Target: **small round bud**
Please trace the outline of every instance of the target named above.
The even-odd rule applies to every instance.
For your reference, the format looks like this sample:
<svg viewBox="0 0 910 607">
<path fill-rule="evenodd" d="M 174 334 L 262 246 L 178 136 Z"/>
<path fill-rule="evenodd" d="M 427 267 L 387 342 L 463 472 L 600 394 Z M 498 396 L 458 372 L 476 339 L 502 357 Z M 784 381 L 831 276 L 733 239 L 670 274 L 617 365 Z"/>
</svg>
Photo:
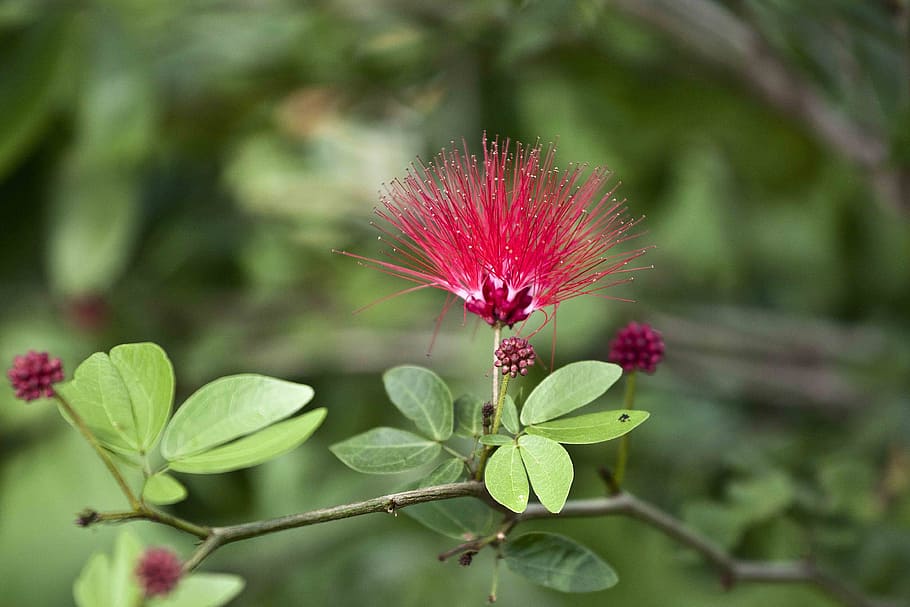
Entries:
<svg viewBox="0 0 910 607">
<path fill-rule="evenodd" d="M 181 563 L 176 555 L 168 549 L 160 548 L 149 548 L 142 556 L 136 568 L 135 572 L 145 597 L 163 596 L 168 594 L 175 588 L 179 581 L 182 573 Z"/>
<path fill-rule="evenodd" d="M 610 345 L 609 360 L 621 366 L 625 372 L 641 370 L 647 373 L 653 373 L 663 358 L 665 346 L 660 333 L 654 330 L 647 324 L 632 321 L 617 333 Z"/>
<path fill-rule="evenodd" d="M 527 375 L 529 367 L 533 365 L 536 359 L 536 354 L 532 346 L 526 339 L 517 337 L 503 339 L 499 347 L 495 352 L 495 357 L 494 366 L 500 368 L 503 375 L 510 375 L 513 379 L 519 375 Z"/>
<path fill-rule="evenodd" d="M 54 393 L 52 385 L 64 379 L 62 364 L 60 358 L 50 358 L 47 352 L 40 352 L 30 351 L 26 354 L 14 357 L 13 366 L 8 370 L 7 375 L 16 393 L 17 398 L 27 401 L 31 401 L 43 397 L 52 397 Z"/>
</svg>

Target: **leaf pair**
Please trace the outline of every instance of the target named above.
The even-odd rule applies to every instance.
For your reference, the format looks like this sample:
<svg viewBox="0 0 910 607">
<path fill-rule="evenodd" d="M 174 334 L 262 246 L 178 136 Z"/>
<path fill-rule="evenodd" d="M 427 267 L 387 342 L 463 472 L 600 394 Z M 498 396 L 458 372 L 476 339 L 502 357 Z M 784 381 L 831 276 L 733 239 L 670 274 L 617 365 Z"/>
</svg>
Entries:
<svg viewBox="0 0 910 607">
<path fill-rule="evenodd" d="M 220 378 L 200 388 L 171 416 L 174 394 L 174 372 L 168 357 L 160 347 L 151 343 L 118 345 L 108 353 L 94 353 L 76 369 L 73 380 L 60 384 L 55 388 L 77 413 L 104 447 L 125 457 L 126 461 L 145 460 L 160 441 L 160 451 L 169 469 L 196 474 L 219 473 L 256 465 L 285 453 L 300 445 L 319 427 L 327 414 L 324 408 L 290 418 L 313 398 L 313 390 L 308 386 L 253 374 L 243 374 Z M 163 471 L 148 477 L 143 490 L 144 499 L 157 504 L 175 503 L 186 497 L 186 490 L 176 478 Z M 65 411 L 60 412 L 72 423 Z"/>
<path fill-rule="evenodd" d="M 527 398 L 519 418 L 525 432 L 515 441 L 501 435 L 485 435 L 480 438 L 480 443 L 499 447 L 488 461 L 485 471 L 485 483 L 490 494 L 496 501 L 516 512 L 523 512 L 528 505 L 529 489 L 533 488 L 542 505 L 551 512 L 560 512 L 565 502 L 573 480 L 574 472 L 570 456 L 560 444 L 589 444 L 614 439 L 629 432 L 648 418 L 648 412 L 628 410 L 608 411 L 560 419 L 555 419 L 586 405 L 600 396 L 621 377 L 621 369 L 617 365 L 596 361 L 581 361 L 558 369 L 542 381 Z"/>
<path fill-rule="evenodd" d="M 515 512 L 522 512 L 527 508 L 529 497 L 529 481 L 541 503 L 551 512 L 558 513 L 565 503 L 574 477 L 574 470 L 570 456 L 560 444 L 547 438 L 531 435 L 523 435 L 515 442 L 499 447 L 489 459 L 485 472 L 485 483 L 488 491 L 495 500 Z"/>
<path fill-rule="evenodd" d="M 345 465 L 357 471 L 372 474 L 383 474 L 403 472 L 426 464 L 436 459 L 442 449 L 440 442 L 450 438 L 454 430 L 453 401 L 450 390 L 440 377 L 428 369 L 414 366 L 400 366 L 389 370 L 383 376 L 385 389 L 391 401 L 425 436 L 390 427 L 378 427 L 333 445 L 329 448 Z"/>
</svg>

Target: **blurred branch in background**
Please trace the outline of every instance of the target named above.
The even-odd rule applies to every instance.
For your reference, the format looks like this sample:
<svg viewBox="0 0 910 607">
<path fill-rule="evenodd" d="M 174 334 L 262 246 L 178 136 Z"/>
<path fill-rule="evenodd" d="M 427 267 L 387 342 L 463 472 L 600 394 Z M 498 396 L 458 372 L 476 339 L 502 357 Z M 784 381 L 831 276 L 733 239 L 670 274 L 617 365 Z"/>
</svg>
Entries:
<svg viewBox="0 0 910 607">
<path fill-rule="evenodd" d="M 791 317 L 753 309 L 711 307 L 695 310 L 686 316 L 659 314 L 654 321 L 673 345 L 672 364 L 680 375 L 691 379 L 690 387 L 700 389 L 703 395 L 712 393 L 782 406 L 809 407 L 835 414 L 840 411 L 862 409 L 871 405 L 869 382 L 861 371 L 877 368 L 887 370 L 887 364 L 904 345 L 880 329 L 872 326 L 840 326 L 815 319 Z M 884 396 L 900 396 L 897 391 Z"/>
<path fill-rule="evenodd" d="M 880 199 L 894 209 L 905 214 L 910 213 L 910 167 L 891 157 L 889 137 L 882 130 L 851 118 L 832 100 L 823 95 L 819 88 L 786 62 L 753 25 L 718 3 L 710 0 L 611 0 L 611 4 L 673 38 L 708 62 L 722 65 L 756 92 L 767 103 L 805 125 L 822 141 L 869 175 L 879 194 Z M 905 53 L 901 73 L 893 75 L 897 79 L 910 84 L 910 56 Z M 906 7 L 900 7 L 900 17 L 904 22 L 903 31 L 905 48 L 907 44 Z"/>
</svg>

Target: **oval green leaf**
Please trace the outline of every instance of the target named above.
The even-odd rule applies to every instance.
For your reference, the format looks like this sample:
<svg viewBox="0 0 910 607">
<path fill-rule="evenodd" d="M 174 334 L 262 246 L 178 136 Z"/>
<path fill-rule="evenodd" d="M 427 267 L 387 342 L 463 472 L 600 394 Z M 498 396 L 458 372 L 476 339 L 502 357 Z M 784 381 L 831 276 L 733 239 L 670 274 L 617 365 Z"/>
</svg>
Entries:
<svg viewBox="0 0 910 607">
<path fill-rule="evenodd" d="M 308 439 L 324 420 L 327 413 L 326 408 L 320 408 L 304 414 L 272 425 L 262 430 L 208 451 L 169 462 L 169 467 L 174 470 L 187 473 L 204 474 L 220 473 L 254 466 L 284 454 L 296 448 Z"/>
<path fill-rule="evenodd" d="M 176 588 L 167 596 L 148 599 L 145 604 L 149 607 L 221 607 L 226 605 L 238 595 L 244 589 L 244 580 L 238 576 L 229 574 L 205 573 L 194 573 L 181 579 Z"/>
<path fill-rule="evenodd" d="M 565 504 L 574 476 L 573 464 L 567 451 L 557 442 L 540 436 L 522 435 L 518 441 L 520 454 L 532 487 L 543 506 L 552 513 L 559 513 Z"/>
<path fill-rule="evenodd" d="M 158 440 L 169 418 L 173 402 L 175 381 L 173 367 L 164 350 L 154 343 L 137 343 L 117 346 L 110 351 L 110 360 L 119 373 L 128 392 L 134 414 L 137 434 L 140 446 L 144 451 L 148 451 Z"/>
<path fill-rule="evenodd" d="M 176 479 L 167 473 L 162 472 L 150 476 L 146 481 L 142 492 L 142 496 L 144 500 L 157 505 L 166 505 L 179 502 L 186 498 L 187 494 L 186 488 Z"/>
<path fill-rule="evenodd" d="M 496 521 L 494 511 L 478 500 L 466 497 L 414 505 L 401 510 L 405 514 L 431 530 L 451 538 L 466 541 L 487 535 L 491 532 Z M 427 477 L 416 483 L 411 484 L 407 488 L 425 487 L 456 482 L 465 478 L 465 468 L 462 459 L 450 458 L 435 468 Z"/>
<path fill-rule="evenodd" d="M 127 453 L 134 453 L 140 450 L 140 440 L 128 389 L 116 368 L 106 353 L 93 354 L 78 366 L 71 381 L 56 385 L 55 389 L 79 415 L 95 436 L 105 446 L 112 450 Z M 61 406 L 60 412 L 69 423 L 74 424 Z"/>
<path fill-rule="evenodd" d="M 564 536 L 548 533 L 537 532 L 524 534 L 503 544 L 503 557 L 508 567 L 514 572 L 540 585 L 566 593 L 594 592 L 610 588 L 618 582 L 618 577 L 613 569 L 598 556 L 587 548 Z"/>
<path fill-rule="evenodd" d="M 407 418 L 413 421 L 419 430 L 436 440 L 447 440 L 453 432 L 453 401 L 449 389 L 440 377 L 428 369 L 415 366 L 399 366 L 386 371 L 383 376 L 384 386 L 391 401 Z"/>
<path fill-rule="evenodd" d="M 121 531 L 116 540 L 113 555 L 109 558 L 103 554 L 95 554 L 83 569 L 74 585 L 74 598 L 78 607 L 104 607 L 116 605 L 137 605 L 141 598 L 140 591 L 135 579 L 135 567 L 143 548 L 141 542 L 129 531 Z"/>
<path fill-rule="evenodd" d="M 515 444 L 510 444 L 498 448 L 488 460 L 485 471 L 485 484 L 490 495 L 499 503 L 517 513 L 521 513 L 527 508 L 529 496 L 529 486 L 528 479 L 518 448 Z"/>
<path fill-rule="evenodd" d="M 490 446 L 500 446 L 514 443 L 514 438 L 512 437 L 500 434 L 487 434 L 489 435 L 484 435 L 479 438 L 479 443 Z"/>
<path fill-rule="evenodd" d="M 483 434 L 482 408 L 485 401 L 474 395 L 462 395 L 454 402 L 455 422 L 455 434 L 462 437 L 471 438 L 478 437 Z"/>
<path fill-rule="evenodd" d="M 526 429 L 529 434 L 545 437 L 566 444 L 591 444 L 611 440 L 622 436 L 647 420 L 650 414 L 646 411 L 636 410 L 615 410 L 577 416 L 546 422 L 531 426 Z"/>
<path fill-rule="evenodd" d="M 618 380 L 622 373 L 621 368 L 615 364 L 596 361 L 579 361 L 565 366 L 555 371 L 543 380 L 529 395 L 522 410 L 520 420 L 525 425 L 538 424 L 562 416 L 591 402 L 600 396 Z"/>
<path fill-rule="evenodd" d="M 393 428 L 379 427 L 330 446 L 331 452 L 348 467 L 360 472 L 372 474 L 384 474 L 401 472 L 425 465 L 437 457 L 441 450 L 440 444 L 409 432 Z"/>
<path fill-rule="evenodd" d="M 162 436 L 161 453 L 169 461 L 184 460 L 190 456 L 204 452 L 237 438 L 257 431 L 295 413 L 312 399 L 314 393 L 311 387 L 304 385 L 255 374 L 243 374 L 220 378 L 202 387 L 190 396 L 174 415 Z"/>
<path fill-rule="evenodd" d="M 501 417 L 501 423 L 504 428 L 514 435 L 518 433 L 520 429 L 518 412 L 514 401 L 510 395 L 505 395 L 503 403 L 503 409 Z"/>
</svg>

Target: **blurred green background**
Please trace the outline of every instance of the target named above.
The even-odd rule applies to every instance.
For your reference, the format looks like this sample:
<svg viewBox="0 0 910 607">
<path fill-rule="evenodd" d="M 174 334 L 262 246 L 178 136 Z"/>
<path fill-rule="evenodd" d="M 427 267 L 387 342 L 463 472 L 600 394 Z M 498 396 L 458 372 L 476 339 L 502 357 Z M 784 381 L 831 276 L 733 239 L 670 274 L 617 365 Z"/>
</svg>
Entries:
<svg viewBox="0 0 910 607">
<path fill-rule="evenodd" d="M 482 131 L 527 141 L 559 139 L 559 159 L 612 167 L 634 214 L 647 214 L 641 245 L 658 245 L 645 259 L 656 266 L 612 293 L 636 304 L 581 298 L 560 307 L 556 364 L 606 356 L 611 333 L 629 319 L 649 321 L 664 334 L 668 355 L 657 374 L 640 381 L 640 404 L 653 418 L 633 435 L 629 489 L 691 522 L 743 558 L 811 558 L 869 593 L 907 600 L 910 594 L 910 74 L 907 0 L 555 0 L 443 2 L 400 0 L 146 2 L 142 0 L 55 2 L 6 0 L 0 11 L 0 361 L 32 348 L 57 352 L 70 372 L 86 355 L 125 342 L 153 340 L 168 350 L 178 373 L 178 401 L 217 375 L 249 370 L 309 383 L 330 415 L 315 437 L 291 454 L 252 470 L 211 477 L 183 475 L 191 496 L 176 512 L 209 523 L 237 522 L 370 497 L 398 488 L 406 479 L 357 475 L 332 458 L 326 445 L 377 425 L 402 423 L 383 395 L 380 372 L 397 363 L 427 364 L 460 389 L 486 393 L 489 331 L 451 312 L 428 360 L 426 354 L 443 294 L 424 292 L 396 298 L 353 316 L 352 311 L 406 285 L 330 252 L 334 246 L 374 256 L 379 248 L 369 222 L 381 183 L 403 174 L 408 163 L 462 138 L 478 150 Z M 490 554 L 482 554 L 468 570 L 435 558 L 453 543 L 404 517 L 373 515 L 228 546 L 205 564 L 206 570 L 239 572 L 249 584 L 235 605 L 479 605 L 488 594 Z M 71 605 L 71 583 L 92 552 L 110 547 L 116 528 L 78 529 L 71 522 L 81 508 L 116 509 L 124 505 L 104 469 L 50 406 L 23 406 L 4 382 L 0 389 L 0 605 Z M 629 519 L 537 523 L 581 539 L 616 567 L 621 584 L 603 593 L 566 597 L 503 574 L 499 605 L 832 606 L 810 587 L 751 585 L 724 592 L 715 573 L 688 552 Z M 615 445 L 574 448 L 577 470 L 573 496 L 599 495 L 596 466 L 613 461 Z M 135 524 L 141 537 L 189 553 L 192 541 L 149 524 Z M 551 349 L 548 329 L 535 337 L 540 353 Z M 614 388 L 602 405 L 618 407 L 622 390 Z"/>
</svg>

